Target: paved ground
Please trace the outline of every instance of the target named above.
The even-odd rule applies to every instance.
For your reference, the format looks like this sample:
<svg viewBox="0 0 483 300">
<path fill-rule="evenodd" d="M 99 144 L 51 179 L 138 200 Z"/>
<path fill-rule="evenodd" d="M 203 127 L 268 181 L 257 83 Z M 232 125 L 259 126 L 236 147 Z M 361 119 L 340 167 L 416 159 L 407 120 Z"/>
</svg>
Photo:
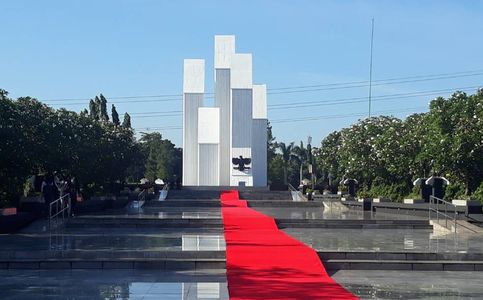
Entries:
<svg viewBox="0 0 483 300">
<path fill-rule="evenodd" d="M 225 274 L 221 272 L 208 272 L 202 273 L 184 272 L 130 271 L 121 270 L 101 271 L 60 271 L 56 270 L 42 271 L 0 271 L 0 299 L 86 299 L 228 299 Z M 483 299 L 483 272 L 448 272 L 386 271 L 339 271 L 333 275 L 336 280 L 352 292 L 363 299 Z"/>
<path fill-rule="evenodd" d="M 289 207 L 255 207 L 256 210 L 275 218 L 288 219 L 352 219 L 356 220 L 365 219 L 390 220 L 421 220 L 426 218 L 402 213 L 398 214 L 380 213 L 364 212 L 359 208 L 343 209 L 345 210 L 337 209 L 328 210 L 321 207 L 309 207 L 305 208 Z"/>
<path fill-rule="evenodd" d="M 408 229 L 327 229 L 305 228 L 289 228 L 283 230 L 287 233 L 317 250 L 336 251 L 367 251 L 426 252 L 483 253 L 483 235 L 479 234 L 460 234 L 434 235 L 431 230 L 419 229 L 414 230 Z"/>
<path fill-rule="evenodd" d="M 0 270 L 0 299 L 227 299 L 226 278 L 223 270 L 202 273 L 188 272 L 169 272 L 146 270 L 139 271 L 115 270 L 93 271 L 83 270 L 48 270 L 42 271 L 20 270 Z M 48 232 L 45 221 L 37 221 L 19 233 L 11 235 L 0 235 L 0 251 L 79 250 L 87 252 L 91 250 L 178 251 L 208 251 L 225 249 L 222 228 L 167 228 L 151 227 L 141 228 L 103 227 L 67 228 L 63 231 Z M 435 235 L 428 229 L 336 229 L 290 228 L 283 230 L 317 250 L 336 251 L 382 251 L 472 253 L 483 253 L 483 235 L 459 234 L 457 238 L 453 235 Z M 450 272 L 380 271 L 339 271 L 333 275 L 335 279 L 363 299 L 483 299 L 483 272 Z M 257 207 L 254 209 L 277 218 L 298 219 L 365 219 L 406 220 L 423 218 L 404 214 L 364 213 L 360 209 L 341 210 L 318 207 Z M 127 218 L 183 219 L 187 218 L 220 219 L 220 207 L 148 207 L 142 210 L 120 210 L 100 213 L 91 217 L 115 216 L 121 219 Z"/>
<path fill-rule="evenodd" d="M 0 251 L 7 251 L 18 250 L 22 251 L 39 250 L 81 250 L 85 251 L 94 250 L 125 250 L 160 251 L 172 251 L 195 250 L 199 251 L 222 250 L 226 249 L 222 230 L 191 229 L 185 228 L 150 228 L 146 229 L 112 228 L 68 228 L 61 230 L 57 230 L 50 232 L 46 230 L 46 222 L 43 220 L 38 220 L 25 229 L 18 233 L 14 234 L 0 234 Z"/>
<path fill-rule="evenodd" d="M 363 299 L 483 299 L 483 272 L 455 272 L 449 271 L 441 272 L 419 271 L 353 271 L 346 270 L 339 271 L 332 276 L 348 289 Z"/>
<path fill-rule="evenodd" d="M 90 218 L 102 217 L 130 218 L 150 218 L 165 219 L 200 218 L 212 218 L 217 219 L 221 218 L 221 208 L 194 208 L 184 207 L 180 208 L 174 207 L 144 207 L 139 209 L 135 208 L 116 210 L 110 210 L 82 217 L 92 217 Z"/>
<path fill-rule="evenodd" d="M 0 299 L 5 300 L 22 299 L 74 299 L 78 300 L 103 299 L 122 299 L 139 300 L 158 299 L 175 300 L 184 299 L 188 300 L 199 299 L 229 299 L 226 285 L 226 275 L 222 272 L 206 272 L 202 273 L 184 272 L 132 271 L 119 270 L 103 271 L 89 271 L 85 270 L 67 271 L 54 270 L 38 271 L 30 271 L 26 270 L 16 271 L 0 271 Z"/>
</svg>

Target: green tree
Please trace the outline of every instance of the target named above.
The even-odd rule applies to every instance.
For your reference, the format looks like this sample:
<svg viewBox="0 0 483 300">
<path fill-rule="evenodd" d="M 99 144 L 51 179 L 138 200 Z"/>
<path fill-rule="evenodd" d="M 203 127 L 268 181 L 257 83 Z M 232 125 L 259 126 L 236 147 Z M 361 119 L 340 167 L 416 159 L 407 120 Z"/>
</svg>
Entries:
<svg viewBox="0 0 483 300">
<path fill-rule="evenodd" d="M 295 154 L 293 150 L 294 146 L 293 142 L 287 145 L 283 142 L 281 142 L 277 144 L 278 148 L 281 152 L 282 165 L 283 169 L 283 181 L 284 185 L 288 185 L 288 169 L 290 164 L 293 160 L 295 158 Z"/>
<path fill-rule="evenodd" d="M 267 124 L 267 161 L 269 162 L 275 157 L 277 146 L 276 139 L 273 135 L 272 131 L 272 127 L 269 121 Z"/>
<path fill-rule="evenodd" d="M 101 107 L 101 101 L 99 97 L 97 96 L 95 96 L 95 100 L 94 101 L 96 109 L 96 114 L 95 119 L 98 121 L 102 120 L 101 115 L 102 114 Z"/>
<path fill-rule="evenodd" d="M 475 95 L 468 95 L 458 91 L 447 99 L 439 97 L 431 101 L 429 113 L 413 114 L 403 121 L 393 117 L 381 116 L 364 119 L 347 128 L 330 134 L 323 140 L 321 146 L 316 152 L 316 161 L 319 167 L 332 174 L 339 180 L 344 176 L 356 178 L 365 190 L 375 196 L 388 196 L 394 199 L 401 199 L 412 190 L 412 180 L 418 177 L 427 177 L 433 173 L 445 175 L 452 183 L 448 190 L 447 197 L 471 197 L 481 184 L 483 177 L 483 102 L 483 91 L 479 90 Z"/>
<path fill-rule="evenodd" d="M 84 188 L 95 186 L 105 191 L 112 191 L 113 184 L 124 180 L 127 170 L 133 159 L 140 151 L 136 144 L 132 129 L 117 127 L 110 123 L 99 122 L 85 112 L 78 113 L 62 109 L 55 110 L 33 98 L 27 97 L 22 97 L 16 100 L 9 99 L 4 92 L 0 98 L 0 127 L 1 131 L 0 158 L 0 201 L 4 203 L 18 197 L 22 191 L 24 182 L 28 176 L 50 171 L 59 171 L 76 176 Z M 95 112 L 95 108 L 90 111 Z"/>
<path fill-rule="evenodd" d="M 268 178 L 269 184 L 271 189 L 280 190 L 286 190 L 287 188 L 286 178 L 284 176 L 284 162 L 281 154 L 277 153 L 275 153 L 274 157 L 270 161 L 268 165 Z"/>
<path fill-rule="evenodd" d="M 5 89 L 0 89 L 0 100 L 5 100 L 9 98 L 7 98 L 8 96 L 8 91 L 4 90 Z"/>
<path fill-rule="evenodd" d="M 161 134 L 157 132 L 152 133 L 143 133 L 140 142 L 144 154 L 146 158 L 145 169 L 145 177 L 152 182 L 158 178 L 166 180 L 171 180 L 174 176 L 181 177 L 181 161 L 182 157 L 180 149 L 175 147 L 169 140 L 163 139 Z"/>
<path fill-rule="evenodd" d="M 303 170 L 304 166 L 306 166 L 309 160 L 309 154 L 307 148 L 305 148 L 302 141 L 301 141 L 299 146 L 295 146 L 292 151 L 295 159 L 299 168 L 299 184 L 301 184 L 303 180 Z"/>
<path fill-rule="evenodd" d="M 126 112 L 124 115 L 122 126 L 122 127 L 127 128 L 131 128 L 131 119 L 130 115 Z"/>
<path fill-rule="evenodd" d="M 321 141 L 321 147 L 317 149 L 315 156 L 315 162 L 317 165 L 317 169 L 323 171 L 323 180 L 327 180 L 327 184 L 333 186 L 335 181 L 338 185 L 344 174 L 344 170 L 341 170 L 340 163 L 339 150 L 341 146 L 341 132 L 334 131 Z"/>
<path fill-rule="evenodd" d="M 90 99 L 89 106 L 89 115 L 91 119 L 96 120 L 98 119 L 99 112 L 98 111 L 98 107 L 96 103 L 93 99 Z"/>
<path fill-rule="evenodd" d="M 112 104 L 111 114 L 112 118 L 112 122 L 115 126 L 119 126 L 120 124 L 119 116 L 115 106 L 116 105 Z"/>
<path fill-rule="evenodd" d="M 468 96 L 465 92 L 455 92 L 449 99 L 437 98 L 430 103 L 430 110 L 429 117 L 432 123 L 434 129 L 438 134 L 433 138 L 433 142 L 428 144 L 427 151 L 433 153 L 434 171 L 444 174 L 453 178 L 453 181 L 459 181 L 465 186 L 464 193 L 467 196 L 477 189 L 481 182 L 483 177 L 483 94 L 480 89 L 476 94 Z"/>
<path fill-rule="evenodd" d="M 109 120 L 108 114 L 107 111 L 107 100 L 101 93 L 100 96 L 100 101 L 99 99 L 100 105 L 100 120 L 105 121 L 103 122 L 108 122 Z"/>
</svg>

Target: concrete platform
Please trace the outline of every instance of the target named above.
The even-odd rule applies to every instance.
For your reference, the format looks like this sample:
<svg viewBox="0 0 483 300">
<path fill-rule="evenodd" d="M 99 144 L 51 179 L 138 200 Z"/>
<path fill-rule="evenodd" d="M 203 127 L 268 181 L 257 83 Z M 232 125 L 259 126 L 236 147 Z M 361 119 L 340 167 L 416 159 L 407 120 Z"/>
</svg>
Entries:
<svg viewBox="0 0 483 300">
<path fill-rule="evenodd" d="M 278 227 L 282 229 L 287 228 L 330 228 L 353 229 L 432 229 L 432 227 L 427 220 L 336 220 L 304 219 L 300 220 L 294 219 L 276 219 Z"/>
<path fill-rule="evenodd" d="M 324 265 L 327 270 L 407 270 L 430 271 L 483 271 L 483 261 L 427 261 L 395 260 L 376 260 L 336 259 L 324 260 Z"/>
<path fill-rule="evenodd" d="M 335 272 L 332 276 L 334 279 L 356 295 L 362 299 L 436 299 L 440 300 L 453 299 L 483 299 L 483 286 L 479 283 L 483 282 L 483 272 L 472 272 L 462 271 L 458 272 L 446 271 L 407 271 L 401 270 L 393 271 L 389 270 L 385 271 L 381 270 L 342 270 Z"/>
<path fill-rule="evenodd" d="M 483 235 L 479 234 L 473 234 L 469 235 L 457 234 L 435 235 L 432 230 L 424 229 L 355 229 L 333 228 L 329 229 L 307 228 L 286 228 L 284 231 L 295 238 L 303 242 L 309 246 L 319 251 L 346 252 L 406 252 L 429 253 L 461 253 L 474 254 L 483 253 Z"/>
<path fill-rule="evenodd" d="M 141 270 L 129 270 L 117 269 L 115 270 L 0 270 L 0 298 L 5 299 L 72 299 L 81 300 L 104 299 L 128 299 L 132 300 L 149 299 L 185 300 L 206 299 L 215 299 L 224 300 L 228 299 L 228 294 L 224 270 L 200 270 L 195 272 L 183 271 L 162 271 L 145 269 Z"/>
<path fill-rule="evenodd" d="M 223 224 L 221 219 L 198 218 L 194 219 L 189 218 L 179 219 L 170 219 L 148 218 L 119 218 L 115 216 L 102 216 L 104 217 L 86 218 L 81 217 L 72 219 L 66 224 L 67 228 L 91 227 L 94 226 L 106 227 L 125 228 L 140 228 L 151 227 L 174 228 L 216 228 L 223 229 Z"/>
<path fill-rule="evenodd" d="M 226 270 L 226 262 L 224 258 L 129 258 L 123 257 L 121 258 L 98 258 L 92 259 L 70 258 L 38 259 L 14 259 L 4 260 L 0 259 L 0 269 L 27 269 L 31 270 L 40 269 L 130 269 L 154 269 L 159 271 L 168 270 L 187 270 L 192 271 L 210 269 Z"/>
</svg>

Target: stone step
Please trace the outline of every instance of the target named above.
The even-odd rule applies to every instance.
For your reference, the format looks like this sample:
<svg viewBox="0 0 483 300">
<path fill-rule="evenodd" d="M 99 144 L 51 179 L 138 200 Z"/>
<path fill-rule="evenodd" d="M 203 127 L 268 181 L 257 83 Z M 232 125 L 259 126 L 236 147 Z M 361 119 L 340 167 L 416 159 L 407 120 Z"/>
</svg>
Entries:
<svg viewBox="0 0 483 300">
<path fill-rule="evenodd" d="M 192 250 L 174 251 L 154 251 L 132 250 L 53 250 L 38 250 L 34 251 L 18 250 L 6 250 L 0 251 L 0 260 L 6 261 L 27 260 L 39 260 L 62 259 L 85 259 L 89 260 L 96 259 L 164 259 L 225 259 L 226 254 L 225 250 L 218 250 L 196 251 Z"/>
<path fill-rule="evenodd" d="M 403 270 L 426 271 L 483 271 L 483 261 L 469 261 L 427 260 L 429 261 L 421 260 L 373 260 L 351 259 L 329 259 L 322 262 L 327 270 Z"/>
<path fill-rule="evenodd" d="M 432 229 L 432 225 L 430 225 L 428 220 L 362 220 L 352 220 L 344 219 L 346 220 L 334 219 L 333 220 L 327 219 L 276 219 L 277 224 L 280 229 L 287 228 L 336 228 L 359 229 Z"/>
<path fill-rule="evenodd" d="M 171 200 L 172 199 L 219 199 L 220 195 L 220 191 L 212 190 L 170 190 L 167 199 Z"/>
<path fill-rule="evenodd" d="M 252 200 L 287 200 L 291 201 L 292 199 L 291 193 L 288 191 L 240 191 L 240 197 L 241 199 Z"/>
<path fill-rule="evenodd" d="M 216 200 L 199 199 L 201 200 L 183 199 L 169 199 L 171 200 L 161 201 L 149 201 L 144 204 L 144 207 L 221 207 L 220 201 L 215 199 Z"/>
<path fill-rule="evenodd" d="M 444 252 L 438 253 L 416 252 L 385 252 L 363 251 L 317 251 L 318 254 L 322 261 L 331 260 L 355 260 L 388 261 L 392 260 L 399 261 L 483 261 L 483 253 L 456 253 Z"/>
<path fill-rule="evenodd" d="M 0 269 L 145 269 L 168 270 L 187 270 L 191 271 L 213 269 L 226 269 L 226 260 L 219 258 L 204 258 L 206 259 L 198 258 L 190 259 L 186 258 L 180 259 L 144 258 L 93 259 L 63 258 L 57 258 L 53 259 L 30 259 L 0 260 Z"/>
<path fill-rule="evenodd" d="M 120 218 L 98 217 L 94 218 L 84 217 L 77 217 L 69 220 L 66 225 L 69 228 L 90 227 L 105 227 L 128 228 L 144 228 L 148 227 L 177 228 L 223 228 L 223 224 L 221 219 L 207 218 L 196 218 L 192 219 L 184 218 L 169 219 L 149 218 Z"/>
<path fill-rule="evenodd" d="M 298 208 L 319 207 L 324 207 L 323 203 L 322 202 L 310 201 L 296 201 L 288 200 L 290 201 L 284 200 L 286 201 L 278 200 L 249 200 L 248 202 L 248 206 L 251 207 L 294 207 Z"/>
<path fill-rule="evenodd" d="M 149 201 L 144 204 L 144 207 L 221 207 L 220 201 L 216 199 L 212 200 L 202 199 L 197 200 L 187 199 L 170 199 L 165 201 Z M 300 208 L 313 207 L 324 207 L 323 203 L 318 201 L 303 201 L 281 200 L 248 200 L 249 207 L 296 207 Z"/>
</svg>

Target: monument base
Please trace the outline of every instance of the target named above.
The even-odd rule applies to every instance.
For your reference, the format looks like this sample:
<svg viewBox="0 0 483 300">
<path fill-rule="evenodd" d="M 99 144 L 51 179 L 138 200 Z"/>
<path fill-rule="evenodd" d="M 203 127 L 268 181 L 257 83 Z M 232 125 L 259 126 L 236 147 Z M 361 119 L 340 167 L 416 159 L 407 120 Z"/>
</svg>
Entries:
<svg viewBox="0 0 483 300">
<path fill-rule="evenodd" d="M 182 189 L 187 190 L 191 190 L 195 191 L 198 190 L 204 191 L 208 190 L 215 191 L 232 190 L 249 191 L 268 191 L 270 190 L 269 186 L 258 187 L 242 186 L 182 186 Z"/>
</svg>

